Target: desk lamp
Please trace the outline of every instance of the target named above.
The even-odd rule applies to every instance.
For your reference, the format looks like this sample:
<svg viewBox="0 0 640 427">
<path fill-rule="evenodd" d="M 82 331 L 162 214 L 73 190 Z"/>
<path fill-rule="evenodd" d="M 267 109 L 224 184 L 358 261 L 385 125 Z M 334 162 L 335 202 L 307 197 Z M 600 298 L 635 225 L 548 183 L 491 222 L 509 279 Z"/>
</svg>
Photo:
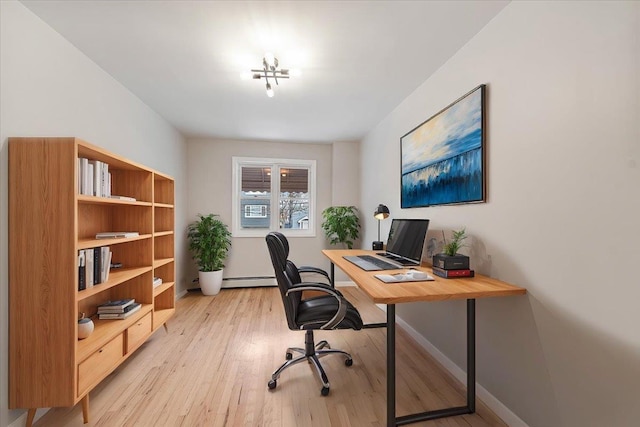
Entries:
<svg viewBox="0 0 640 427">
<path fill-rule="evenodd" d="M 380 239 L 380 221 L 384 219 L 388 218 L 390 213 L 388 207 L 382 204 L 379 204 L 374 213 L 374 217 L 378 220 L 378 237 L 377 241 L 374 241 L 372 247 L 373 250 L 383 250 L 383 243 Z"/>
</svg>

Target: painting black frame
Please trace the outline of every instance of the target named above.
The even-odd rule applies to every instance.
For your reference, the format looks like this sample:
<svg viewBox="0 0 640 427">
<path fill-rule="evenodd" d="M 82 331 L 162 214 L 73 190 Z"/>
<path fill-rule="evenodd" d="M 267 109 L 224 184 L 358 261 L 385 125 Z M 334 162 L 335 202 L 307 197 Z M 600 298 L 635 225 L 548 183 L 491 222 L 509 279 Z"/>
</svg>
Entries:
<svg viewBox="0 0 640 427">
<path fill-rule="evenodd" d="M 473 89 L 404 135 L 400 139 L 400 168 L 401 172 L 400 181 L 401 209 L 443 205 L 449 205 L 473 203 L 482 203 L 486 200 L 486 86 L 482 84 Z M 438 138 L 437 132 L 428 132 L 436 125 L 441 125 L 438 130 L 454 131 L 461 126 L 470 133 Z M 458 116 L 468 110 L 468 113 L 461 122 Z M 444 155 L 440 153 L 448 148 L 451 153 Z M 422 156 L 416 163 L 415 156 Z"/>
</svg>

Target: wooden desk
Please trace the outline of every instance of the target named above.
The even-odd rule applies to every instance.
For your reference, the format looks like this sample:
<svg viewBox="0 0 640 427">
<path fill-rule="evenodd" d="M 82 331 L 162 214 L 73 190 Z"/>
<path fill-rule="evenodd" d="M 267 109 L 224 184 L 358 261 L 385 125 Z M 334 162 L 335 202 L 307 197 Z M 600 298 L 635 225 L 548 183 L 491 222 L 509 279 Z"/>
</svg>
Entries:
<svg viewBox="0 0 640 427">
<path fill-rule="evenodd" d="M 387 426 L 397 426 L 451 416 L 475 413 L 475 299 L 480 298 L 525 295 L 527 290 L 495 279 L 480 275 L 473 278 L 445 279 L 434 275 L 430 267 L 417 268 L 435 277 L 435 281 L 386 284 L 373 276 L 381 271 L 364 271 L 342 257 L 349 255 L 366 255 L 375 254 L 375 251 L 358 250 L 323 250 L 323 254 L 331 260 L 331 280 L 334 281 L 334 265 L 342 270 L 376 303 L 387 304 Z M 467 303 L 467 405 L 396 417 L 395 410 L 395 304 L 408 302 L 453 300 L 451 299 L 466 299 Z M 404 269 L 385 271 L 384 273 L 392 274 L 405 270 Z"/>
</svg>

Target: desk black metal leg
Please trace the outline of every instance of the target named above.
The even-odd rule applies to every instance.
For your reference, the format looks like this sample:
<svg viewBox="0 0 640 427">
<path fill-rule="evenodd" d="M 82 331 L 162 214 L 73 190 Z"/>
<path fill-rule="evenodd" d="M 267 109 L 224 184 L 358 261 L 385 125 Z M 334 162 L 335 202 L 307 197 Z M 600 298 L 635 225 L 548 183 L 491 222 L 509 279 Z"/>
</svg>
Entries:
<svg viewBox="0 0 640 427">
<path fill-rule="evenodd" d="M 471 413 L 475 413 L 476 381 L 476 361 L 475 326 L 475 299 L 468 299 L 467 302 L 467 405 Z"/>
<path fill-rule="evenodd" d="M 387 426 L 395 426 L 396 424 L 395 412 L 396 406 L 396 397 L 395 348 L 395 305 L 390 303 L 387 307 L 387 346 L 386 350 L 387 354 Z"/>
<path fill-rule="evenodd" d="M 387 426 L 400 426 L 418 422 L 453 416 L 475 413 L 476 384 L 475 386 L 476 374 L 475 347 L 475 299 L 467 299 L 467 402 L 466 406 L 448 408 L 430 411 L 403 416 L 396 418 L 391 418 L 389 414 L 395 411 L 395 327 L 391 334 L 390 329 L 395 326 L 395 311 L 388 310 L 394 306 L 388 306 L 387 316 L 388 330 L 387 350 L 388 354 L 387 367 L 388 374 L 387 381 L 388 392 L 387 413 Z M 393 381 L 390 382 L 390 377 L 393 373 Z M 391 316 L 393 316 L 393 324 L 391 321 Z"/>
<path fill-rule="evenodd" d="M 332 287 L 335 287 L 335 266 L 333 262 L 331 262 L 330 267 L 330 283 Z"/>
</svg>

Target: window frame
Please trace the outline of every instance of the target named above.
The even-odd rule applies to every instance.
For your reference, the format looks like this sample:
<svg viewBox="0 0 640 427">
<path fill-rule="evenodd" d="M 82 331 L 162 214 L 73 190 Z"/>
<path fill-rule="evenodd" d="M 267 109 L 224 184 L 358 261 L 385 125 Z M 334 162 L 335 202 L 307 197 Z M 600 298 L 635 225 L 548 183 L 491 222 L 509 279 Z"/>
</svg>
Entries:
<svg viewBox="0 0 640 427">
<path fill-rule="evenodd" d="M 316 160 L 276 158 L 244 157 L 232 156 L 232 229 L 233 237 L 264 237 L 269 231 L 278 231 L 289 237 L 316 237 L 316 216 L 315 212 L 316 200 Z M 241 227 L 241 216 L 244 212 L 240 205 L 241 201 L 242 177 L 242 167 L 270 167 L 272 176 L 280 177 L 280 169 L 288 169 L 303 168 L 309 170 L 308 190 L 309 200 L 309 228 L 301 229 L 279 228 L 280 198 L 280 179 L 271 179 L 271 185 L 270 208 L 271 214 L 269 228 L 261 228 L 249 229 Z"/>
</svg>

